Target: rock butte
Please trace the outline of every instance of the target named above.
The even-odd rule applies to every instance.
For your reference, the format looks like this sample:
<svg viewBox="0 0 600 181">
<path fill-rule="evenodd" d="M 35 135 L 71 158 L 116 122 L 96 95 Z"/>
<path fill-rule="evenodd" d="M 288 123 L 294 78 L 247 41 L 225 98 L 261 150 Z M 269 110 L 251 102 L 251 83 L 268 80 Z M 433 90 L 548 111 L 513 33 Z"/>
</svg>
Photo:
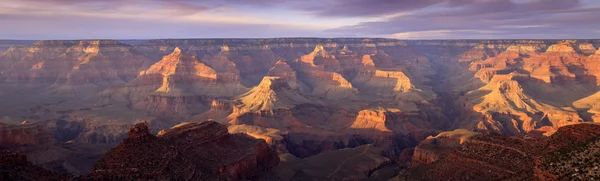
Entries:
<svg viewBox="0 0 600 181">
<path fill-rule="evenodd" d="M 260 84 L 251 90 L 247 93 L 241 95 L 237 100 L 242 103 L 239 109 L 250 112 L 262 110 L 271 110 L 283 108 L 293 108 L 294 105 L 314 102 L 304 97 L 291 88 L 288 83 L 284 78 L 276 77 L 264 77 Z"/>
</svg>

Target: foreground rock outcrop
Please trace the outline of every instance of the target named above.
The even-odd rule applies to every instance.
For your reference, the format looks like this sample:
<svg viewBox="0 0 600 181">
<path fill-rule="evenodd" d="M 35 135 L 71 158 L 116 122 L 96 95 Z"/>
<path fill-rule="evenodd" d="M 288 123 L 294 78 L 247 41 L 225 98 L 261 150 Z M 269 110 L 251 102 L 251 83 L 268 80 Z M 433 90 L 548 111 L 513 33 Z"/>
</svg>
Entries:
<svg viewBox="0 0 600 181">
<path fill-rule="evenodd" d="M 160 132 L 158 136 L 151 135 L 146 123 L 136 124 L 131 130 L 127 139 L 117 147 L 109 151 L 95 166 L 90 177 L 95 180 L 151 179 L 202 180 L 236 180 L 257 177 L 261 172 L 269 170 L 278 164 L 279 160 L 275 152 L 270 149 L 266 142 L 254 139 L 242 134 L 229 134 L 226 126 L 210 121 L 199 123 L 185 123 Z"/>
<path fill-rule="evenodd" d="M 16 152 L 4 151 L 0 151 L 0 180 L 8 180 L 6 181 L 14 180 L 25 181 L 48 180 L 68 180 L 69 176 L 57 174 L 42 168 L 34 165 L 27 161 L 27 156 L 24 154 Z"/>
<path fill-rule="evenodd" d="M 404 170 L 399 177 L 406 180 L 535 180 L 588 180 L 600 178 L 598 170 L 600 157 L 596 154 L 600 149 L 600 125 L 594 124 L 579 124 L 563 127 L 551 136 L 546 138 L 524 137 L 510 137 L 498 135 L 478 135 L 464 131 L 445 133 L 435 138 L 431 138 L 423 142 L 415 149 L 413 159 L 413 168 Z"/>
</svg>

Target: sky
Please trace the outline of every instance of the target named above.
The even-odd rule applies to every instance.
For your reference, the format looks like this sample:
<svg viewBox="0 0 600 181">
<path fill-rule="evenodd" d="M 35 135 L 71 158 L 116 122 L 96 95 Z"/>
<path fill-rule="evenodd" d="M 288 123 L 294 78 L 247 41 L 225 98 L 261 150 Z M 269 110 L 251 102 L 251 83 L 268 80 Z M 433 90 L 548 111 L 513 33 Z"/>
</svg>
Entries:
<svg viewBox="0 0 600 181">
<path fill-rule="evenodd" d="M 375 37 L 405 39 L 589 39 L 600 38 L 600 0 L 0 0 L 0 39 L 25 39 L 29 40 L 52 39 L 149 39 L 172 38 L 261 38 L 284 37 Z"/>
</svg>

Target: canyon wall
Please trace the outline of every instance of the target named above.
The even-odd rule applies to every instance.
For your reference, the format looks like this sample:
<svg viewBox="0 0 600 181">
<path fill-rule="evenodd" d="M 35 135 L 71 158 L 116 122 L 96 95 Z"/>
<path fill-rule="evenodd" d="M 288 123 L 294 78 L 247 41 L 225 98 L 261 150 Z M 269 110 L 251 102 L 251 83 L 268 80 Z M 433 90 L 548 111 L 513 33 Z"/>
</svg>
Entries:
<svg viewBox="0 0 600 181">
<path fill-rule="evenodd" d="M 267 141 L 258 150 L 270 147 L 303 159 L 324 152 L 369 144 L 382 148 L 385 155 L 396 160 L 403 150 L 444 131 L 462 129 L 483 133 L 495 133 L 518 136 L 534 134 L 548 136 L 565 126 L 600 121 L 600 115 L 600 40 L 406 40 L 359 38 L 325 39 L 310 38 L 283 38 L 279 39 L 184 39 L 121 41 L 113 40 L 85 40 L 20 42 L 0 52 L 0 130 L 4 134 L 0 139 L 8 148 L 47 143 L 108 144 L 118 144 L 125 138 L 131 126 L 145 119 L 151 132 L 155 133 L 181 123 L 211 120 L 230 126 L 237 126 L 234 133 L 244 133 Z M 414 153 L 422 165 L 442 158 L 425 148 L 417 147 Z M 231 166 L 220 170 L 239 169 L 243 166 Z"/>
</svg>

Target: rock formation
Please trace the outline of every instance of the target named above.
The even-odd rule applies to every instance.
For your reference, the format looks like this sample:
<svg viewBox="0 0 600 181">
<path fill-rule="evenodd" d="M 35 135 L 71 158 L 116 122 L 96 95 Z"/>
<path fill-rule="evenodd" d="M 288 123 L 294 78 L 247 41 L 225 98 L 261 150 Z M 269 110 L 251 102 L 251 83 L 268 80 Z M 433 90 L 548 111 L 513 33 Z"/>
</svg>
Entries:
<svg viewBox="0 0 600 181">
<path fill-rule="evenodd" d="M 284 136 L 287 135 L 287 132 L 271 128 L 266 128 L 258 126 L 246 125 L 233 125 L 228 127 L 229 134 L 245 134 L 256 139 L 260 139 L 264 140 L 275 150 L 280 154 L 288 152 L 286 146 L 287 146 L 284 139 Z"/>
<path fill-rule="evenodd" d="M 415 148 L 413 160 L 414 167 L 403 171 L 398 178 L 412 180 L 449 180 L 462 179 L 483 180 L 506 179 L 526 180 L 535 179 L 549 180 L 580 179 L 587 179 L 600 177 L 597 171 L 593 171 L 597 166 L 596 162 L 599 158 L 593 153 L 598 151 L 598 138 L 600 134 L 600 126 L 592 124 L 581 124 L 562 127 L 554 134 L 547 138 L 517 137 L 509 137 L 497 135 L 477 135 L 464 131 L 445 133 L 437 137 L 428 139 Z"/>
<path fill-rule="evenodd" d="M 587 55 L 591 55 L 595 53 L 597 49 L 595 48 L 593 44 L 587 43 L 582 43 L 580 44 L 579 44 L 578 48 L 579 52 L 581 52 L 583 54 Z"/>
<path fill-rule="evenodd" d="M 356 99 L 358 92 L 347 79 L 343 77 L 340 73 L 342 69 L 340 62 L 334 57 L 336 56 L 330 54 L 325 50 L 323 45 L 317 45 L 312 53 L 310 53 L 301 57 L 296 63 L 300 70 L 299 74 L 301 79 L 303 80 L 312 87 L 312 94 L 327 99 L 339 100 L 340 99 Z"/>
<path fill-rule="evenodd" d="M 297 72 L 291 68 L 291 66 L 286 62 L 284 62 L 280 60 L 269 70 L 268 75 L 269 76 L 276 77 L 280 77 L 286 80 L 291 88 L 294 89 L 298 89 L 302 92 L 308 92 L 307 87 L 305 84 L 297 79 Z"/>
<path fill-rule="evenodd" d="M 444 157 L 448 149 L 453 149 L 458 147 L 469 139 L 474 136 L 479 135 L 479 133 L 472 132 L 467 130 L 453 130 L 455 131 L 443 132 L 434 137 L 431 136 L 420 142 L 419 145 L 414 148 L 411 163 L 413 167 L 434 163 Z"/>
<path fill-rule="evenodd" d="M 37 42 L 32 46 L 27 48 L 27 53 L 22 54 L 23 57 L 18 57 L 10 58 L 16 54 L 11 51 L 19 51 L 19 49 L 8 50 L 1 59 L 12 63 L 11 68 L 3 71 L 2 76 L 2 80 L 6 82 L 33 83 L 40 85 L 50 86 L 60 93 L 69 93 L 64 91 L 76 91 L 87 84 L 105 87 L 113 84 L 130 80 L 136 77 L 137 72 L 150 62 L 143 56 L 133 53 L 130 45 L 126 45 L 112 40 L 84 41 L 41 41 Z"/>
<path fill-rule="evenodd" d="M 184 123 L 167 130 L 161 131 L 158 136 L 151 135 L 146 123 L 136 124 L 131 130 L 127 139 L 117 147 L 109 151 L 95 166 L 90 177 L 95 180 L 112 179 L 165 179 L 198 180 L 235 180 L 255 177 L 262 171 L 266 171 L 278 164 L 279 160 L 276 155 L 264 141 L 251 138 L 245 135 L 236 134 L 230 135 L 226 127 L 218 123 L 209 121 L 200 123 Z"/>
<path fill-rule="evenodd" d="M 572 44 L 569 42 L 565 42 L 558 44 L 554 44 L 548 47 L 549 48 L 545 51 L 547 52 L 556 53 L 575 53 L 575 49 L 574 49 Z"/>
<path fill-rule="evenodd" d="M 360 111 L 350 126 L 351 129 L 364 130 L 368 130 L 370 129 L 382 132 L 390 132 L 402 134 L 408 134 L 419 140 L 431 134 L 433 128 L 432 123 L 423 119 L 421 114 L 418 112 L 406 112 L 396 109 L 391 109 L 377 108 L 379 109 L 363 110 Z"/>
<path fill-rule="evenodd" d="M 276 77 L 264 77 L 260 84 L 246 93 L 239 96 L 238 100 L 242 104 L 237 108 L 244 112 L 251 112 L 263 110 L 272 110 L 284 108 L 292 108 L 294 105 L 310 103 L 316 102 L 308 99 L 304 97 L 290 87 L 288 83 L 284 78 Z"/>
<path fill-rule="evenodd" d="M 458 119 L 464 121 L 455 128 L 464 128 L 478 130 L 485 132 L 489 131 L 513 135 L 521 135 L 536 129 L 546 129 L 550 127 L 555 131 L 558 127 L 581 122 L 592 121 L 591 117 L 580 114 L 581 110 L 585 112 L 592 106 L 583 106 L 587 100 L 581 99 L 598 91 L 593 85 L 597 84 L 596 66 L 593 62 L 593 56 L 588 57 L 579 52 L 581 47 L 589 49 L 589 43 L 573 41 L 558 41 L 547 43 L 546 51 L 542 53 L 544 46 L 540 45 L 511 45 L 503 52 L 485 59 L 472 61 L 469 66 L 469 70 L 475 73 L 471 78 L 468 73 L 458 76 L 454 75 L 451 79 L 457 79 L 451 86 L 457 88 L 453 94 L 461 94 L 457 104 L 462 110 Z M 524 50 L 523 46 L 533 46 Z M 479 80 L 473 80 L 473 76 Z"/>
<path fill-rule="evenodd" d="M 139 77 L 134 80 L 123 87 L 117 87 L 102 94 L 109 99 L 129 99 L 135 109 L 150 111 L 160 116 L 190 116 L 208 110 L 207 102 L 211 100 L 207 97 L 232 97 L 246 90 L 246 88 L 239 82 L 222 82 L 219 77 L 226 76 L 219 73 L 214 69 L 204 63 L 199 61 L 195 56 L 190 56 L 182 52 L 180 48 L 176 47 L 172 53 L 166 56 L 160 61 L 153 65 L 147 70 L 142 72 Z"/>
<path fill-rule="evenodd" d="M 45 125 L 41 124 L 28 124 L 24 125 L 9 125 L 0 127 L 0 148 L 9 148 L 29 146 L 52 145 L 55 141 L 51 132 L 46 129 Z"/>
<path fill-rule="evenodd" d="M 284 159 L 281 164 L 275 171 L 277 173 L 272 180 L 305 180 L 309 179 L 324 180 L 355 180 L 368 179 L 373 171 L 383 167 L 392 162 L 389 159 L 384 157 L 379 154 L 380 149 L 372 145 L 364 145 L 358 147 L 338 150 L 325 153 L 302 159 L 295 158 L 291 155 L 285 155 Z"/>
<path fill-rule="evenodd" d="M 27 156 L 21 153 L 6 151 L 0 151 L 0 180 L 16 180 L 25 181 L 48 180 L 68 180 L 68 177 L 65 175 L 60 175 L 36 166 L 27 161 Z"/>
</svg>

